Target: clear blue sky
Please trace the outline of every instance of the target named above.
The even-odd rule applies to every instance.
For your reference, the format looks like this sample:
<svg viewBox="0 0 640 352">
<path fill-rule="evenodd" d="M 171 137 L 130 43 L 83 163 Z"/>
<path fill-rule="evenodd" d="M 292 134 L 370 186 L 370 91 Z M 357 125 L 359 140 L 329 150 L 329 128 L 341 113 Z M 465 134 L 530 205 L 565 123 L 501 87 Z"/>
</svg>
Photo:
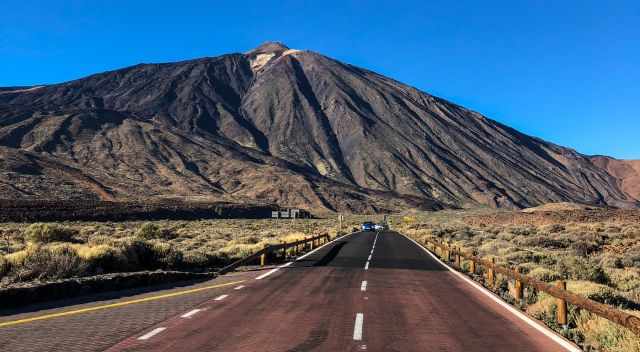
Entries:
<svg viewBox="0 0 640 352">
<path fill-rule="evenodd" d="M 480 112 L 526 133 L 574 148 L 583 153 L 640 159 L 640 6 L 638 1 L 414 1 L 188 1 L 39 1 L 21 0 L 4 2 L 0 14 L 0 86 L 28 85 L 66 81 L 90 74 L 143 62 L 165 62 L 248 50 L 267 40 L 281 41 L 293 48 L 314 50 L 352 64 L 368 68 Z"/>
</svg>

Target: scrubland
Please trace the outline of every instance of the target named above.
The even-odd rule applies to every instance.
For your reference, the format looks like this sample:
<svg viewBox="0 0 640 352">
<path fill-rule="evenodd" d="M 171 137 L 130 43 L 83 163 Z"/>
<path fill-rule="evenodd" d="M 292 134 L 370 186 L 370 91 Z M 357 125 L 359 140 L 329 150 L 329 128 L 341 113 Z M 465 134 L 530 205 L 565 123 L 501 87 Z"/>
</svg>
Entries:
<svg viewBox="0 0 640 352">
<path fill-rule="evenodd" d="M 396 228 L 416 239 L 435 238 L 468 250 L 476 250 L 479 256 L 489 259 L 493 257 L 498 264 L 514 268 L 522 273 L 542 281 L 551 282 L 566 280 L 568 290 L 596 301 L 614 306 L 640 316 L 640 224 L 634 218 L 616 217 L 615 221 L 608 221 L 595 217 L 598 221 L 575 222 L 573 213 L 561 214 L 537 215 L 532 223 L 522 224 L 521 213 L 502 213 L 498 217 L 473 214 L 457 211 L 445 211 L 436 213 L 398 217 L 395 222 Z M 522 308 L 529 314 L 541 320 L 583 346 L 587 350 L 618 352 L 640 351 L 640 339 L 628 330 L 587 312 L 570 308 L 570 322 L 568 330 L 564 330 L 555 323 L 556 300 L 548 295 L 528 289 L 526 303 Z M 497 293 L 509 300 L 511 284 L 507 279 L 498 275 Z M 477 220 L 501 218 L 499 224 Z M 474 279 L 483 282 L 483 275 L 477 275 Z M 549 218 L 560 220 L 550 223 Z"/>
<path fill-rule="evenodd" d="M 267 244 L 272 244 L 300 239 L 308 236 L 327 233 L 334 236 L 338 230 L 335 219 L 315 219 L 277 220 L 266 219 L 262 220 L 221 220 L 130 222 L 76 222 L 24 224 L 20 223 L 0 223 L 0 287 L 107 273 L 163 269 L 170 270 L 206 271 L 218 268 L 261 249 Z M 355 218 L 344 222 L 344 230 L 351 229 L 357 222 Z"/>
</svg>

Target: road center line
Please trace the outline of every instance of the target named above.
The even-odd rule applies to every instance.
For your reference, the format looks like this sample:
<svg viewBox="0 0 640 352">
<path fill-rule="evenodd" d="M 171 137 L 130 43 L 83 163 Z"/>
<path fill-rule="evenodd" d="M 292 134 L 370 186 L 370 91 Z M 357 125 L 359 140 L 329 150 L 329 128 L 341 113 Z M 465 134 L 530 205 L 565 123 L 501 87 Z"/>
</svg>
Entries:
<svg viewBox="0 0 640 352">
<path fill-rule="evenodd" d="M 189 318 L 201 311 L 203 309 L 194 309 L 180 316 L 182 318 Z"/>
<path fill-rule="evenodd" d="M 138 340 L 147 340 L 156 335 L 160 333 L 165 330 L 166 330 L 166 327 L 160 327 L 151 331 L 146 334 L 139 337 Z"/>
<path fill-rule="evenodd" d="M 363 292 L 366 291 L 367 285 L 367 281 L 362 281 L 361 287 L 361 291 Z"/>
<path fill-rule="evenodd" d="M 364 267 L 364 270 L 368 270 L 370 263 L 371 259 L 372 261 L 372 256 L 374 252 L 375 246 L 378 238 L 379 232 L 376 232 L 376 235 L 374 239 L 371 251 L 369 255 L 366 263 Z"/>
<path fill-rule="evenodd" d="M 362 340 L 362 336 L 363 324 L 364 317 L 363 313 L 357 313 L 356 316 L 353 335 L 353 340 L 357 341 L 361 341 Z"/>
</svg>

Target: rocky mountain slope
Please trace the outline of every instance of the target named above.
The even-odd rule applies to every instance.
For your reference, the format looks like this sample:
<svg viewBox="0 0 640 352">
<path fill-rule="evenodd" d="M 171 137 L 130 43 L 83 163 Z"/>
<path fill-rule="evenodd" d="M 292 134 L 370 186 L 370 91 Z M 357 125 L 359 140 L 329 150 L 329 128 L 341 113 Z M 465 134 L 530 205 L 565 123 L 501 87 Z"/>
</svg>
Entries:
<svg viewBox="0 0 640 352">
<path fill-rule="evenodd" d="M 636 199 L 640 199 L 640 160 L 621 160 L 604 156 L 593 156 L 591 159 L 594 164 L 606 170 L 617 179 L 617 183 L 620 189 L 631 197 Z"/>
<path fill-rule="evenodd" d="M 266 202 L 324 210 L 376 211 L 485 204 L 494 207 L 520 208 L 561 201 L 636 207 L 638 195 L 623 187 L 618 176 L 596 161 L 573 150 L 530 137 L 479 114 L 367 70 L 349 65 L 311 51 L 292 50 L 279 43 L 267 43 L 249 52 L 164 64 L 142 64 L 61 84 L 0 89 L 0 198 L 97 198 L 111 200 L 171 197 L 212 200 Z"/>
</svg>

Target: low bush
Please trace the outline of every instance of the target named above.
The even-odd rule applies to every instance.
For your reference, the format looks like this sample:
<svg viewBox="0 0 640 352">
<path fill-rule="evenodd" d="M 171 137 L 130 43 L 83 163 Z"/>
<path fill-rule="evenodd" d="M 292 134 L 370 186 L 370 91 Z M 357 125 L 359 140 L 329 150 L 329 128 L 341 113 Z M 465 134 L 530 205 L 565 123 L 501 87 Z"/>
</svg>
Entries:
<svg viewBox="0 0 640 352">
<path fill-rule="evenodd" d="M 71 229 L 57 225 L 40 223 L 30 224 L 25 230 L 24 237 L 29 242 L 37 244 L 55 242 L 66 242 L 71 241 L 76 232 Z"/>
<path fill-rule="evenodd" d="M 32 246 L 25 250 L 21 265 L 17 267 L 16 276 L 22 281 L 37 279 L 39 280 L 46 279 L 57 279 L 66 278 L 82 274 L 86 271 L 86 265 L 72 248 L 68 246 L 61 246 L 48 248 L 39 246 Z"/>
<path fill-rule="evenodd" d="M 527 275 L 535 279 L 546 282 L 553 282 L 561 279 L 562 278 L 560 274 L 554 271 L 542 267 L 538 267 L 533 269 L 527 274 Z"/>
<path fill-rule="evenodd" d="M 177 236 L 174 231 L 168 229 L 164 229 L 153 223 L 147 222 L 142 225 L 136 232 L 136 235 L 141 239 L 147 240 L 156 239 L 166 239 L 166 240 L 175 238 Z"/>
<path fill-rule="evenodd" d="M 11 269 L 11 265 L 10 262 L 5 259 L 4 256 L 0 255 L 0 278 L 1 278 L 7 274 Z"/>
</svg>

